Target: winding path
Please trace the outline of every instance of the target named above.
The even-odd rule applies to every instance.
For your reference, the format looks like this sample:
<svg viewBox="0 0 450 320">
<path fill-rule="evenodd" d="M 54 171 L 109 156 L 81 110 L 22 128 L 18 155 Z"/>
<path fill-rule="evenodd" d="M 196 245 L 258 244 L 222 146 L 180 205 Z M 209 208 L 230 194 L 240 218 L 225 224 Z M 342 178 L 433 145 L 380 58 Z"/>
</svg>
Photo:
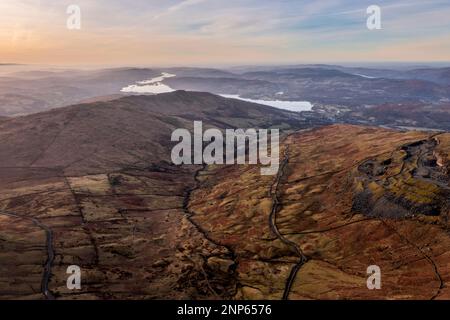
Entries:
<svg viewBox="0 0 450 320">
<path fill-rule="evenodd" d="M 234 273 L 238 266 L 239 262 L 235 253 L 232 247 L 221 243 L 219 241 L 215 240 L 209 235 L 208 231 L 203 229 L 200 224 L 196 222 L 193 218 L 195 213 L 189 209 L 189 204 L 192 195 L 195 191 L 199 189 L 201 184 L 198 178 L 199 174 L 206 169 L 206 165 L 202 165 L 199 169 L 195 171 L 194 180 L 195 182 L 193 186 L 186 191 L 183 203 L 183 210 L 185 214 L 186 218 L 191 224 L 206 240 L 219 247 L 225 248 L 228 252 L 229 258 L 234 262 L 233 273 Z M 210 282 L 208 276 L 201 265 L 199 265 L 201 270 L 207 283 L 208 287 L 212 294 L 218 298 L 219 296 L 215 290 L 211 287 Z M 196 263 L 188 257 L 194 264 Z"/>
<path fill-rule="evenodd" d="M 46 239 L 47 259 L 44 265 L 44 270 L 41 283 L 41 291 L 45 298 L 49 300 L 54 300 L 55 298 L 53 294 L 49 288 L 49 283 L 51 275 L 51 270 L 55 256 L 53 244 L 53 231 L 47 226 L 43 224 L 36 218 L 26 217 L 15 214 L 10 213 L 0 212 L 0 215 L 2 215 L 20 219 L 25 220 L 31 221 L 34 225 L 42 229 L 46 234 Z"/>
<path fill-rule="evenodd" d="M 272 231 L 276 236 L 279 240 L 288 246 L 295 251 L 296 255 L 299 257 L 299 261 L 292 268 L 288 278 L 287 278 L 283 295 L 283 300 L 287 300 L 289 296 L 292 286 L 297 274 L 300 269 L 308 260 L 308 259 L 298 245 L 292 241 L 283 236 L 279 230 L 276 223 L 276 216 L 279 210 L 281 203 L 278 195 L 280 182 L 284 175 L 287 165 L 289 161 L 289 145 L 286 145 L 286 148 L 284 152 L 284 157 L 274 182 L 270 189 L 270 196 L 272 199 L 272 208 L 269 217 L 269 225 Z"/>
</svg>

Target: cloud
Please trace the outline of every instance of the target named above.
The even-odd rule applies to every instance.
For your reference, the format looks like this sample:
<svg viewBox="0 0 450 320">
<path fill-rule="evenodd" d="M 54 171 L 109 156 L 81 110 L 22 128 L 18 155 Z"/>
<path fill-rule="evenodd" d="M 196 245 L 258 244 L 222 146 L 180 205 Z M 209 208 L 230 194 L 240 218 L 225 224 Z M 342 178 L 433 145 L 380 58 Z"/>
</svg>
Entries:
<svg viewBox="0 0 450 320">
<path fill-rule="evenodd" d="M 169 12 L 174 12 L 180 10 L 181 10 L 186 7 L 194 5 L 199 4 L 206 1 L 207 0 L 184 0 L 178 4 L 170 7 L 166 10 Z"/>
<path fill-rule="evenodd" d="M 192 6 L 206 2 L 208 0 L 184 0 L 179 3 L 168 8 L 164 12 L 154 16 L 154 19 L 158 19 L 162 17 L 163 16 L 168 15 L 171 13 L 179 11 L 191 6 Z"/>
<path fill-rule="evenodd" d="M 66 6 L 72 1 L 50 0 L 18 0 L 13 1 L 0 1 L 0 11 L 4 15 L 0 22 L 0 50 L 3 59 L 14 60 L 20 62 L 62 62 L 93 63 L 105 61 L 112 64 L 146 63 L 151 64 L 202 64 L 258 62 L 286 62 L 354 60 L 391 59 L 397 60 L 422 57 L 427 60 L 440 59 L 450 55 L 450 47 L 444 45 L 439 47 L 438 43 L 447 40 L 450 35 L 450 4 L 448 0 L 421 1 L 417 0 L 376 0 L 382 9 L 382 31 L 369 31 L 366 27 L 366 9 L 374 0 L 225 0 L 135 0 L 131 7 L 128 0 L 76 0 L 82 9 L 83 25 L 81 32 L 69 32 L 66 28 Z M 414 49 L 414 56 L 408 53 Z"/>
</svg>

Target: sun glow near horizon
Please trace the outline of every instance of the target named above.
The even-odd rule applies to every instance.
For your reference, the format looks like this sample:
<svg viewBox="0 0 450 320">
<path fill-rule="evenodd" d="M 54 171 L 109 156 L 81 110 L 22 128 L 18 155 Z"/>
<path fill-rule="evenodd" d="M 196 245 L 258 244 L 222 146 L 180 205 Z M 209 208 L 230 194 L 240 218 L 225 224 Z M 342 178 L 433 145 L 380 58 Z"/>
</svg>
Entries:
<svg viewBox="0 0 450 320">
<path fill-rule="evenodd" d="M 430 1 L 426 3 L 406 1 L 377 1 L 382 10 L 382 30 L 370 30 L 366 28 L 366 9 L 373 1 L 345 1 L 341 0 L 311 1 L 285 1 L 281 2 L 248 0 L 241 1 L 197 0 L 173 0 L 165 2 L 138 0 L 132 6 L 121 0 L 94 2 L 85 0 L 73 1 L 80 7 L 82 26 L 80 30 L 70 30 L 65 26 L 68 18 L 67 8 L 72 2 L 52 0 L 7 0 L 0 4 L 2 15 L 0 22 L 0 62 L 30 63 L 65 65 L 106 64 L 114 65 L 141 64 L 191 65 L 299 62 L 355 61 L 448 61 L 450 54 L 450 4 L 446 1 Z"/>
</svg>

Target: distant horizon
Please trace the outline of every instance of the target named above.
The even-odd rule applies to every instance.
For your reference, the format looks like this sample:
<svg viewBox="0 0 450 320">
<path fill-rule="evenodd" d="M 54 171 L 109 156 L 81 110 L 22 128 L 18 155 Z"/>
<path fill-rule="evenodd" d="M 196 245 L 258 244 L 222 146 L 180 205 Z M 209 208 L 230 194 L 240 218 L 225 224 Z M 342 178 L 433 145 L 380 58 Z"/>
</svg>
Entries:
<svg viewBox="0 0 450 320">
<path fill-rule="evenodd" d="M 450 67 L 450 60 L 448 61 L 371 61 L 357 62 L 345 61 L 323 62 L 287 62 L 247 64 L 228 64 L 224 63 L 212 64 L 194 64 L 190 65 L 184 64 L 163 65 L 141 64 L 54 64 L 24 63 L 4 62 L 0 62 L 0 67 L 31 67 L 39 69 L 39 68 L 72 69 L 109 69 L 134 68 L 138 69 L 155 68 L 161 69 L 168 68 L 199 68 L 222 69 L 272 67 L 320 66 L 327 66 L 331 67 L 335 66 L 350 67 L 359 67 L 363 68 L 380 67 L 390 68 L 401 67 L 419 67 L 441 68 Z"/>
</svg>

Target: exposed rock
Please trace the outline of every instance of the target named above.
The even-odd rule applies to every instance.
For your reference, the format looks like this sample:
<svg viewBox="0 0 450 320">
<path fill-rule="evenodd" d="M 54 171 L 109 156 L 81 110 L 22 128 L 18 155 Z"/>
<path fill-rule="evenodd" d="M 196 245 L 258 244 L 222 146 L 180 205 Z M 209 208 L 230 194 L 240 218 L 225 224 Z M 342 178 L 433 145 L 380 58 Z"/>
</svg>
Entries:
<svg viewBox="0 0 450 320">
<path fill-rule="evenodd" d="M 230 273 L 232 267 L 235 263 L 233 260 L 225 259 L 213 256 L 213 257 L 208 258 L 207 263 L 208 265 L 213 271 L 226 273 Z"/>
</svg>

